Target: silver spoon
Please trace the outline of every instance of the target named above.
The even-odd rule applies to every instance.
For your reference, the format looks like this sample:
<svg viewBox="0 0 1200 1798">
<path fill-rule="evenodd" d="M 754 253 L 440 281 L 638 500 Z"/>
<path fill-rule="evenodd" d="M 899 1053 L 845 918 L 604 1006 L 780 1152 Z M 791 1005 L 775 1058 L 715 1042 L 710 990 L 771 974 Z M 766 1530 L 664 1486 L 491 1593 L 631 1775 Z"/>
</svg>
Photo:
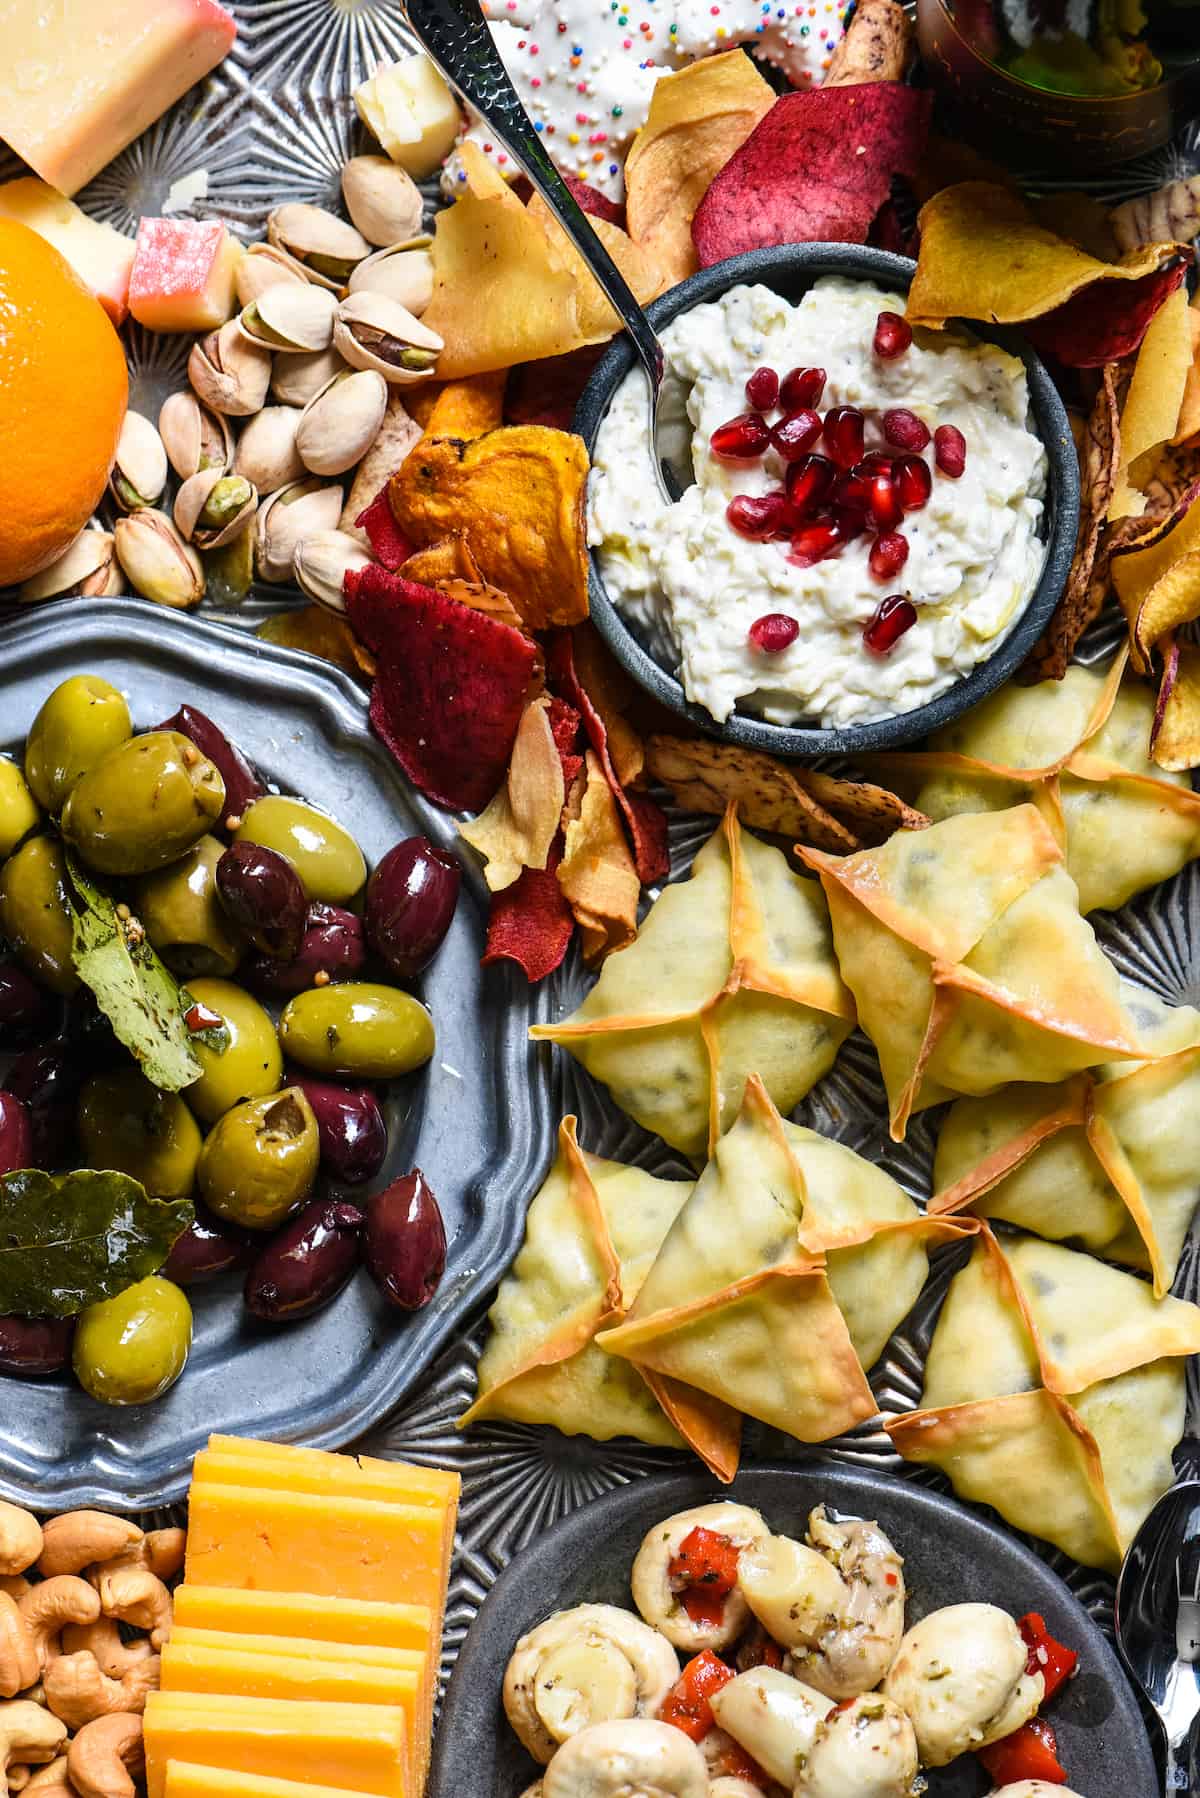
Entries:
<svg viewBox="0 0 1200 1798">
<path fill-rule="evenodd" d="M 1166 1790 L 1168 1797 L 1193 1791 L 1188 1743 L 1192 1725 L 1200 1709 L 1200 1478 L 1178 1483 L 1154 1505 L 1126 1554 L 1117 1582 L 1115 1618 L 1118 1642 L 1127 1667 L 1161 1720 L 1167 1746 Z"/>
<path fill-rule="evenodd" d="M 449 84 L 486 124 L 547 204 L 623 322 L 649 383 L 649 424 L 652 460 L 664 499 L 670 504 L 695 478 L 685 459 L 666 450 L 670 428 L 663 416 L 665 358 L 661 342 L 641 306 L 546 151 L 509 78 L 476 0 L 400 0 L 400 8 L 412 33 Z"/>
</svg>

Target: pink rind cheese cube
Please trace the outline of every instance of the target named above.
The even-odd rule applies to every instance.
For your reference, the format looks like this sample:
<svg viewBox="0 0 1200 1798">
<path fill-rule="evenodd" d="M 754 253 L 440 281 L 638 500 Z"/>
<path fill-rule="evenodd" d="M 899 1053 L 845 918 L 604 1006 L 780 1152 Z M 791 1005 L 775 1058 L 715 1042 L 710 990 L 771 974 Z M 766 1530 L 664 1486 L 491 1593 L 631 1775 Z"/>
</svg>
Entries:
<svg viewBox="0 0 1200 1798">
<path fill-rule="evenodd" d="M 192 332 L 212 330 L 230 318 L 236 309 L 235 275 L 242 248 L 222 223 L 169 218 L 141 218 L 129 288 L 129 311 L 142 325 L 159 332 Z"/>
</svg>

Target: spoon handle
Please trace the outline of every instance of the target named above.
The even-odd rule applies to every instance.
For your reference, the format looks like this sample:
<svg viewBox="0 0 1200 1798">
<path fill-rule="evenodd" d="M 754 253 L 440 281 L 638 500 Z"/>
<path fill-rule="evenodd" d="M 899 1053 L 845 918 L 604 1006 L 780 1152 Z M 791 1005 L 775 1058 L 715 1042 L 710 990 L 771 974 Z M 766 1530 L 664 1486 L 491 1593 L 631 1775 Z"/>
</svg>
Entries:
<svg viewBox="0 0 1200 1798">
<path fill-rule="evenodd" d="M 548 205 L 624 324 L 655 391 L 661 382 L 664 356 L 656 334 L 626 281 L 546 151 L 509 78 L 476 0 L 400 0 L 401 10 L 414 36 L 451 86 L 483 120 Z"/>
</svg>

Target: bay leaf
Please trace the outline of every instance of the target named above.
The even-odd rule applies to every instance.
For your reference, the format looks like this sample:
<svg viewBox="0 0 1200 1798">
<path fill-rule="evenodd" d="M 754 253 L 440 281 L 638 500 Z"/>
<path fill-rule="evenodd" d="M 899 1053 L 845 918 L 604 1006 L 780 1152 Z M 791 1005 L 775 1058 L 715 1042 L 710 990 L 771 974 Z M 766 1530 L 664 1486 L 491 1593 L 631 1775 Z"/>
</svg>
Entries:
<svg viewBox="0 0 1200 1798">
<path fill-rule="evenodd" d="M 149 1197 L 140 1183 L 120 1172 L 83 1169 L 60 1175 L 27 1169 L 0 1176 L 0 1314 L 66 1317 L 97 1301 L 109 1298 L 161 1268 L 175 1239 L 193 1222 L 194 1210 L 190 1200 L 164 1201 Z"/>
</svg>

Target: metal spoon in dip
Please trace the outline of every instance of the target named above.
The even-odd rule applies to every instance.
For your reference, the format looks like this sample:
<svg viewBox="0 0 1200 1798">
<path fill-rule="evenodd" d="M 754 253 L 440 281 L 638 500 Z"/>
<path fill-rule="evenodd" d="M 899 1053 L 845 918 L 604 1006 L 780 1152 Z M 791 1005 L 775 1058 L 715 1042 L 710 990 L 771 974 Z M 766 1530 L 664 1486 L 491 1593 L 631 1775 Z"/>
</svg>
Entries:
<svg viewBox="0 0 1200 1798">
<path fill-rule="evenodd" d="M 678 429 L 678 401 L 673 404 L 664 377 L 666 366 L 662 344 L 642 307 L 543 146 L 499 56 L 477 0 L 400 0 L 400 9 L 412 33 L 448 83 L 487 126 L 548 205 L 622 321 L 645 372 L 649 386 L 649 428 L 653 464 L 664 499 L 671 504 L 695 478 L 687 458 L 686 439 Z M 673 411 L 677 422 L 673 431 L 669 419 Z"/>
<path fill-rule="evenodd" d="M 1161 1720 L 1167 1746 L 1166 1798 L 1194 1791 L 1190 1769 L 1189 1736 L 1200 1707 L 1200 1478 L 1178 1483 L 1155 1504 L 1127 1551 L 1117 1582 L 1115 1618 L 1118 1643 L 1124 1662 Z"/>
</svg>

